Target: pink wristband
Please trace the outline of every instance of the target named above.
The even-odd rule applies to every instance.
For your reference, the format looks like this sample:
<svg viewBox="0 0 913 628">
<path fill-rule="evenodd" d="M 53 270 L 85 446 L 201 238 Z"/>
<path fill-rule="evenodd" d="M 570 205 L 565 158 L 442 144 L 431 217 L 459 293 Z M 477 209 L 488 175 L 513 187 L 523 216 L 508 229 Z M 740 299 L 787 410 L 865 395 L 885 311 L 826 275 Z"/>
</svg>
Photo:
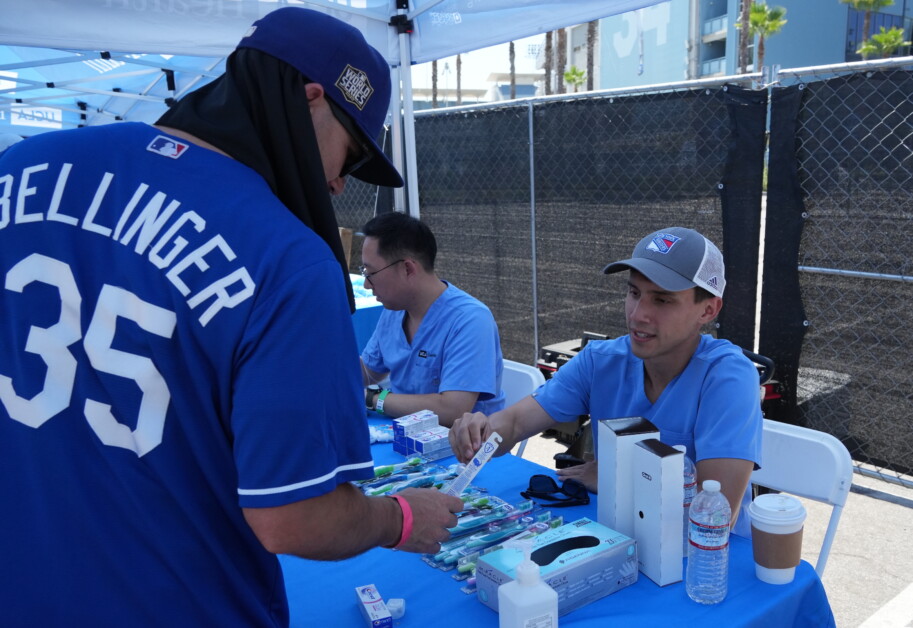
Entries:
<svg viewBox="0 0 913 628">
<path fill-rule="evenodd" d="M 406 499 L 398 495 L 392 495 L 391 498 L 397 501 L 402 511 L 402 532 L 399 541 L 393 548 L 398 548 L 407 542 L 411 535 L 413 528 L 413 514 L 410 505 Z"/>
</svg>

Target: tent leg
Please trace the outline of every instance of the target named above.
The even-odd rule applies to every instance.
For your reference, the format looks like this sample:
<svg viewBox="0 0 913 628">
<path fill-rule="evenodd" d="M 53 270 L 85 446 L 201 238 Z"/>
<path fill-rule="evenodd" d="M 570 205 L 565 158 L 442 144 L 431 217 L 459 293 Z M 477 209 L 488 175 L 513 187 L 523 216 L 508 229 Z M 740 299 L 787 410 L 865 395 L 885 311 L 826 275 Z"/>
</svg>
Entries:
<svg viewBox="0 0 913 628">
<path fill-rule="evenodd" d="M 392 145 L 392 160 L 396 167 L 405 178 L 403 146 L 403 119 L 402 115 L 404 96 L 400 83 L 401 67 L 392 68 L 394 96 L 391 103 L 392 107 L 391 137 Z M 405 188 L 394 188 L 394 211 L 405 212 L 406 205 Z"/>
<path fill-rule="evenodd" d="M 407 209 L 410 215 L 419 218 L 420 214 L 418 198 L 417 173 L 417 167 L 415 145 L 415 137 L 414 114 L 412 96 L 411 69 L 411 58 L 408 33 L 399 33 L 400 55 L 400 70 L 402 87 L 404 144 L 405 154 L 405 169 L 403 173 L 405 179 L 408 198 Z"/>
</svg>

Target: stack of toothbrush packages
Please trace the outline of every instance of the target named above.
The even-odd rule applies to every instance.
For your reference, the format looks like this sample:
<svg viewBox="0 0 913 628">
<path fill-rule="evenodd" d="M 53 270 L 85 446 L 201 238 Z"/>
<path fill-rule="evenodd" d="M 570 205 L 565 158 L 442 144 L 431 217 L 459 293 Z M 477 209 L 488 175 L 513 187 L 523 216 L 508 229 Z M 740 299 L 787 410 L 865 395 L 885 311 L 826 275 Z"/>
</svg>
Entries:
<svg viewBox="0 0 913 628">
<path fill-rule="evenodd" d="M 375 478 L 353 482 L 365 494 L 369 496 L 387 496 L 392 495 L 406 488 L 440 488 L 457 477 L 461 468 L 459 464 L 453 464 L 447 467 L 428 462 L 419 457 L 414 457 L 402 463 L 375 467 Z"/>
<path fill-rule="evenodd" d="M 419 456 L 429 462 L 453 455 L 449 440 L 449 428 L 439 425 L 438 415 L 429 410 L 423 410 L 416 413 L 405 415 L 393 421 L 393 450 L 406 457 Z"/>
</svg>

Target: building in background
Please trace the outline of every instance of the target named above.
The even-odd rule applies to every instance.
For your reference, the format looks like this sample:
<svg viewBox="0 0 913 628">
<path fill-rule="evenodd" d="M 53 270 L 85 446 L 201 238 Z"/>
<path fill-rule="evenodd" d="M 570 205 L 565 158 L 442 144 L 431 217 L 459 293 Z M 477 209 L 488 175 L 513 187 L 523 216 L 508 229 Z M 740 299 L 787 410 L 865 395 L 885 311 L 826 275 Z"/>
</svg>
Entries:
<svg viewBox="0 0 913 628">
<path fill-rule="evenodd" d="M 516 99 L 578 91 L 642 86 L 738 74 L 739 22 L 741 0 L 669 0 L 650 7 L 559 30 L 515 42 Z M 787 23 L 780 32 L 766 39 L 765 65 L 792 68 L 827 65 L 861 60 L 857 50 L 862 43 L 864 14 L 837 0 L 767 0 L 767 5 L 785 7 Z M 508 43 L 462 55 L 461 105 L 510 100 Z M 871 15 L 870 35 L 895 27 L 903 29 L 905 41 L 913 39 L 913 0 L 895 0 L 895 4 Z M 438 61 L 438 107 L 456 105 L 455 56 Z M 431 63 L 413 67 L 413 91 L 416 110 L 432 107 Z M 564 81 L 565 73 L 574 68 L 583 73 L 583 82 L 575 86 Z M 754 71 L 754 41 L 749 47 L 749 72 Z M 903 48 L 897 54 L 910 54 L 909 48 Z"/>
<path fill-rule="evenodd" d="M 673 82 L 738 73 L 738 53 L 740 0 L 670 0 L 651 7 L 599 20 L 599 87 L 605 89 Z M 768 0 L 767 5 L 785 7 L 787 23 L 781 32 L 767 39 L 765 65 L 792 68 L 834 64 L 861 60 L 856 51 L 862 43 L 863 14 L 836 0 Z M 913 17 L 913 0 L 895 0 L 895 4 L 872 16 L 871 33 L 878 33 L 880 28 L 901 27 L 904 31 L 904 39 L 910 40 Z M 754 58 L 753 46 L 749 53 Z"/>
</svg>

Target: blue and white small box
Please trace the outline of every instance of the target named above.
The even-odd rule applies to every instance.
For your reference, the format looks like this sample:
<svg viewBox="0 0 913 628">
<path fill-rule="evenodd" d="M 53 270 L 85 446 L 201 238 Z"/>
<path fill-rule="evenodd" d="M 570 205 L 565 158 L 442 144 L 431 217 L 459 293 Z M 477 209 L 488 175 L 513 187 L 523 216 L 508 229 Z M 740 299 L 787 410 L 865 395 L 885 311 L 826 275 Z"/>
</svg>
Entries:
<svg viewBox="0 0 913 628">
<path fill-rule="evenodd" d="M 393 620 L 391 615 L 379 593 L 373 584 L 361 586 L 356 588 L 357 599 L 362 613 L 369 625 L 375 628 L 388 628 L 393 626 Z"/>
</svg>

